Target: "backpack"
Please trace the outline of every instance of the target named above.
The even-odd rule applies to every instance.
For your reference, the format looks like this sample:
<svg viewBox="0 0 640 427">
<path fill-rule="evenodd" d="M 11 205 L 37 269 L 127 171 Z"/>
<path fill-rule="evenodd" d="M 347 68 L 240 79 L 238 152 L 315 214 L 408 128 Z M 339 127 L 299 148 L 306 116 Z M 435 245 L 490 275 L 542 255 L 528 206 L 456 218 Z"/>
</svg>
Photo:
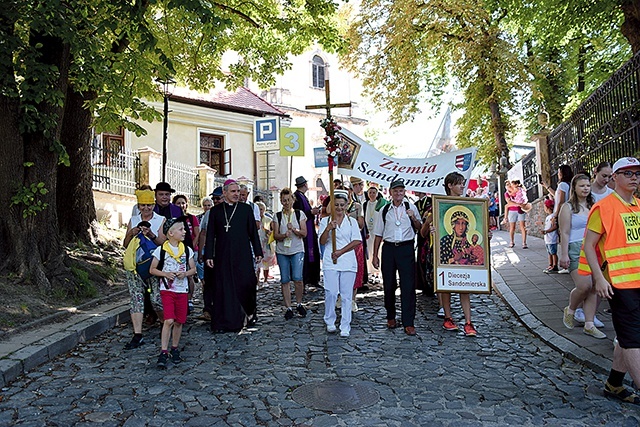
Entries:
<svg viewBox="0 0 640 427">
<path fill-rule="evenodd" d="M 136 270 L 139 276 L 144 280 L 150 279 L 151 275 L 149 271 L 151 263 L 153 257 L 153 253 L 157 246 L 154 242 L 145 236 L 140 232 L 136 237 L 139 239 L 139 246 L 136 252 Z"/>
<path fill-rule="evenodd" d="M 300 221 L 301 214 L 299 209 L 293 209 L 299 226 L 301 226 Z M 278 227 L 282 222 L 282 211 L 278 212 L 276 214 L 278 221 Z"/>
</svg>

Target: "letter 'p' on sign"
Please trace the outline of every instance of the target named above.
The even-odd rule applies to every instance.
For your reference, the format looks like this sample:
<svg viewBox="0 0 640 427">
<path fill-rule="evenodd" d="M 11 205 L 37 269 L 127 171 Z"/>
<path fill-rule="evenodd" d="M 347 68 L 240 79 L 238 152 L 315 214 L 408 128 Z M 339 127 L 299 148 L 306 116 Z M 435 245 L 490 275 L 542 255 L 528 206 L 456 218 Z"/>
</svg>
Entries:
<svg viewBox="0 0 640 427">
<path fill-rule="evenodd" d="M 262 151 L 279 150 L 279 118 L 275 117 L 270 118 L 264 118 L 256 119 L 254 123 L 254 151 L 257 152 Z"/>
</svg>

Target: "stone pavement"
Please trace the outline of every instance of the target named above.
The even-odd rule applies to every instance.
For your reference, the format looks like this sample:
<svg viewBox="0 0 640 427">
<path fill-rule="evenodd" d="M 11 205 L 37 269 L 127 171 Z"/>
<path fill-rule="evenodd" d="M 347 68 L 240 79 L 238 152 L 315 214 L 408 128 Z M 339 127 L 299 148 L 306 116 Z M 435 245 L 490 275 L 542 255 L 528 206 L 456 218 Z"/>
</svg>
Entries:
<svg viewBox="0 0 640 427">
<path fill-rule="evenodd" d="M 24 342 L 24 346 L 2 342 L 2 370 L 5 382 L 0 395 L 0 425 L 101 425 L 105 426 L 170 425 L 274 426 L 289 425 L 338 426 L 507 425 L 639 425 L 638 408 L 604 398 L 601 389 L 611 354 L 611 341 L 585 337 L 578 328 L 566 331 L 561 321 L 561 310 L 566 304 L 570 287 L 568 276 L 542 274 L 546 261 L 542 240 L 531 238 L 528 250 L 507 248 L 506 233 L 497 231 L 492 242 L 496 294 L 472 296 L 473 318 L 479 333 L 476 339 L 442 329 L 435 299 L 418 295 L 417 337 L 408 337 L 400 329 L 386 330 L 380 285 L 358 296 L 359 312 L 354 315 L 351 337 L 346 339 L 324 332 L 322 291 L 309 292 L 305 297 L 309 316 L 284 321 L 279 287 L 274 284 L 259 292 L 259 324 L 238 334 L 211 334 L 205 323 L 190 319 L 185 327 L 181 345 L 185 361 L 162 372 L 156 369 L 160 329 L 156 326 L 145 330 L 146 345 L 127 353 L 121 349 L 131 336 L 130 325 L 123 322 L 127 307 L 113 308 L 108 312 L 97 311 L 75 326 L 59 325 L 47 337 Z M 362 406 L 350 412 L 334 413 L 305 406 L 292 398 L 299 387 L 329 380 L 339 380 L 375 391 L 380 399 L 370 406 Z M 454 296 L 454 315 L 459 322 L 463 317 L 457 300 Z M 610 319 L 601 311 L 606 333 L 611 337 Z"/>
</svg>

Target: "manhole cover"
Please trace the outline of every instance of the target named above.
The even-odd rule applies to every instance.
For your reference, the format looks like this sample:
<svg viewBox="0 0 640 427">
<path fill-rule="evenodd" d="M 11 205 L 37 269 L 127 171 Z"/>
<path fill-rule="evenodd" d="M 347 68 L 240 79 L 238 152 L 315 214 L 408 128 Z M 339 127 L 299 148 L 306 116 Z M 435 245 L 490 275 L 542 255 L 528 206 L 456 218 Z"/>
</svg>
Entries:
<svg viewBox="0 0 640 427">
<path fill-rule="evenodd" d="M 307 407 L 328 412 L 337 413 L 342 413 L 367 406 L 370 406 L 378 402 L 380 397 L 378 392 L 370 387 L 360 384 L 350 384 L 345 382 L 334 380 L 329 380 L 318 383 L 306 384 L 295 389 L 292 393 L 292 398 L 297 402 Z"/>
</svg>

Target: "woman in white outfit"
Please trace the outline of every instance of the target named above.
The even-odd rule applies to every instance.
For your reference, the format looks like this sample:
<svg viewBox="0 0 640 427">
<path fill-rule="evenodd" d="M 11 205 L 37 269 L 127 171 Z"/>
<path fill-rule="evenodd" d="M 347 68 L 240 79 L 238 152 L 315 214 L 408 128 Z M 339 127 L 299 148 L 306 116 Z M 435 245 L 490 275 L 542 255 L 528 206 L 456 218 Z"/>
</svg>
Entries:
<svg viewBox="0 0 640 427">
<path fill-rule="evenodd" d="M 323 257 L 323 264 L 325 299 L 325 312 L 324 319 L 329 333 L 336 333 L 336 318 L 335 307 L 338 294 L 342 300 L 342 307 L 348 307 L 341 311 L 340 336 L 347 338 L 350 334 L 351 310 L 353 287 L 357 271 L 357 261 L 354 249 L 361 244 L 361 237 L 358 222 L 345 214 L 345 210 L 349 202 L 347 191 L 337 190 L 334 193 L 334 218 L 326 217 L 321 220 L 319 228 L 319 241 L 321 245 L 326 245 Z M 335 249 L 331 247 L 331 233 L 336 235 L 336 242 Z"/>
</svg>

